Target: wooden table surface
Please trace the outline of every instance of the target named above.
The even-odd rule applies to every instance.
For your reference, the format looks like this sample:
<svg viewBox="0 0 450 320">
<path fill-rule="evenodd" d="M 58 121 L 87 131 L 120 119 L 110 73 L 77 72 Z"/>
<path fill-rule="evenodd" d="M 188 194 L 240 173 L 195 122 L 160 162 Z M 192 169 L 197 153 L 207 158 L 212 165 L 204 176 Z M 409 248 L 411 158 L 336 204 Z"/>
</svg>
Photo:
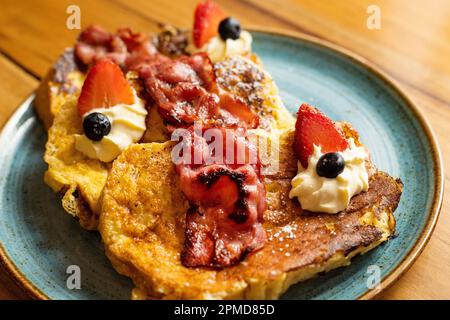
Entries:
<svg viewBox="0 0 450 320">
<path fill-rule="evenodd" d="M 244 26 L 274 27 L 305 33 L 340 45 L 364 57 L 394 78 L 400 86 L 419 106 L 430 122 L 439 140 L 444 159 L 444 172 L 450 172 L 450 145 L 448 141 L 450 130 L 450 1 L 444 0 L 254 0 L 217 0 L 226 12 L 240 19 Z M 95 0 L 73 0 L 69 1 L 53 0 L 3 0 L 0 15 L 0 129 L 22 100 L 35 90 L 39 82 L 53 62 L 66 46 L 72 45 L 79 31 L 66 29 L 67 6 L 74 4 L 81 8 L 81 27 L 97 22 L 112 31 L 123 25 L 141 31 L 157 31 L 159 22 L 166 22 L 182 27 L 190 27 L 196 0 Z M 411 269 L 389 289 L 378 296 L 383 299 L 450 299 L 450 199 L 445 196 L 439 222 L 427 247 Z M 27 299 L 27 295 L 10 279 L 4 270 L 0 270 L 0 299 Z M 367 9 L 372 3 L 381 9 L 381 28 L 377 30 L 368 30 L 366 23 L 368 16 Z M 446 175 L 446 191 L 450 186 Z"/>
</svg>

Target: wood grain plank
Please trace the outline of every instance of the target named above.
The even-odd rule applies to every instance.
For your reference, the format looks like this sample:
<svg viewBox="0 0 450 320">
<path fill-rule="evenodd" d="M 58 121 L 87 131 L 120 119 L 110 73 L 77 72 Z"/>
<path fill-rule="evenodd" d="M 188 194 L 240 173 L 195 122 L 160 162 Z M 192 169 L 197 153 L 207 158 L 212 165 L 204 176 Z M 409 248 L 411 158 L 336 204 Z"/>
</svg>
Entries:
<svg viewBox="0 0 450 320">
<path fill-rule="evenodd" d="M 130 1 L 116 0 L 112 1 L 102 0 L 95 1 L 83 0 L 72 1 L 68 0 L 46 0 L 34 1 L 26 0 L 22 1 L 6 0 L 0 12 L 0 51 L 13 59 L 20 65 L 37 76 L 42 77 L 51 64 L 66 46 L 72 45 L 80 30 L 69 30 L 66 26 L 66 9 L 69 5 L 74 4 L 80 6 L 82 27 L 95 23 L 103 26 L 110 30 L 123 26 L 128 26 L 136 30 L 153 32 L 158 30 L 157 21 L 169 23 L 182 27 L 191 27 L 194 8 L 196 0 L 180 1 L 165 1 L 161 0 L 149 1 Z M 290 26 L 279 22 L 277 18 L 265 17 L 264 13 L 236 0 L 220 1 L 226 11 L 233 12 L 246 24 L 251 24 L 255 21 L 260 21 L 257 25 L 261 26 L 269 24 L 276 27 L 286 27 Z M 256 14 L 258 19 L 252 19 Z"/>
<path fill-rule="evenodd" d="M 130 8 L 135 12 L 138 12 L 142 15 L 150 19 L 164 23 L 172 24 L 182 28 L 191 28 L 193 23 L 194 10 L 198 0 L 169 1 L 161 0 L 154 0 L 150 1 L 140 0 L 131 1 L 123 0 L 113 0 L 114 2 Z M 239 19 L 244 26 L 261 26 L 284 27 L 289 27 L 289 25 L 278 18 L 266 14 L 264 10 L 249 4 L 243 1 L 235 0 L 215 0 L 220 5 L 225 13 L 229 13 Z"/>
<path fill-rule="evenodd" d="M 9 275 L 3 267 L 4 266 L 0 266 L 0 300 L 25 300 L 30 299 L 29 295 L 22 290 L 9 276 Z"/>
<path fill-rule="evenodd" d="M 0 83 L 2 84 L 0 87 L 0 96 L 2 97 L 0 100 L 0 128 L 2 128 L 4 124 L 17 107 L 27 96 L 31 94 L 38 85 L 38 81 L 33 77 L 25 72 L 6 58 L 6 57 L 0 54 Z"/>
<path fill-rule="evenodd" d="M 368 6 L 375 3 L 370 0 L 353 1 L 301 0 L 269 0 L 265 1 L 251 0 L 243 0 L 247 3 L 251 3 L 254 7 L 261 8 L 270 16 L 277 17 L 298 27 L 298 31 L 305 31 L 343 46 L 357 53 L 373 62 L 397 79 L 414 87 L 418 90 L 435 97 L 446 103 L 450 103 L 450 65 L 447 60 L 450 53 L 450 42 L 443 39 L 450 39 L 450 22 L 448 18 L 450 11 L 450 2 L 443 0 L 430 1 L 424 0 L 416 0 L 413 5 L 408 0 L 399 0 L 393 1 L 385 0 L 375 1 L 381 10 L 381 30 L 369 30 L 366 25 L 368 15 L 366 11 Z"/>
<path fill-rule="evenodd" d="M 158 29 L 156 24 L 149 19 L 133 13 L 125 7 L 106 0 L 91 1 L 87 0 L 72 1 L 68 0 L 17 1 L 13 0 L 2 1 L 2 10 L 0 10 L 0 51 L 12 58 L 21 66 L 37 76 L 43 77 L 53 62 L 62 52 L 64 48 L 73 44 L 80 31 L 76 30 L 69 30 L 66 26 L 66 20 L 68 16 L 66 12 L 67 7 L 72 4 L 79 5 L 81 12 L 81 28 L 85 27 L 91 24 L 99 24 L 110 30 L 123 26 L 128 26 L 136 30 L 152 32 Z"/>
</svg>

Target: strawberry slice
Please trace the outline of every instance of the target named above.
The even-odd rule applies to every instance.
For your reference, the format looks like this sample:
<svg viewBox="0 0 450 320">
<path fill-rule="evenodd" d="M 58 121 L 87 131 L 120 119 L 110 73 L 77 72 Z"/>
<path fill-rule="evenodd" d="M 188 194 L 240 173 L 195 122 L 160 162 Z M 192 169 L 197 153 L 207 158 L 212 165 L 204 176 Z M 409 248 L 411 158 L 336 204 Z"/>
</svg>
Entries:
<svg viewBox="0 0 450 320">
<path fill-rule="evenodd" d="M 88 73 L 80 94 L 77 105 L 79 113 L 81 116 L 94 108 L 109 107 L 119 104 L 130 104 L 134 103 L 134 96 L 130 85 L 118 65 L 109 59 L 103 59 L 98 62 L 92 67 Z"/>
<path fill-rule="evenodd" d="M 209 0 L 199 2 L 196 8 L 194 16 L 193 38 L 195 46 L 198 48 L 200 48 L 211 38 L 218 34 L 218 28 L 220 23 L 225 17 L 225 16 L 219 5 L 210 0 Z"/>
<path fill-rule="evenodd" d="M 294 143 L 294 150 L 299 160 L 305 169 L 308 165 L 308 159 L 313 153 L 314 149 L 314 145 L 320 146 L 323 154 L 333 152 L 343 151 L 348 147 L 348 143 L 340 130 L 335 125 L 333 121 L 317 109 L 307 104 L 302 104 L 299 109 L 297 115 Z"/>
</svg>

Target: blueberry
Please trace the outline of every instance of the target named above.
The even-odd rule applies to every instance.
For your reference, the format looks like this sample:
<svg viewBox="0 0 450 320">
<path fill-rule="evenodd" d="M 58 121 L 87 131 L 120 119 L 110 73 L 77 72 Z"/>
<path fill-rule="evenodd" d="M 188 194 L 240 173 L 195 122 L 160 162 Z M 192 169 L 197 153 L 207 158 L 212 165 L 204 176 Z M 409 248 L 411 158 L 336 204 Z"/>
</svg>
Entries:
<svg viewBox="0 0 450 320">
<path fill-rule="evenodd" d="M 83 127 L 85 135 L 91 140 L 96 141 L 100 141 L 103 137 L 109 135 L 111 128 L 111 124 L 108 118 L 103 113 L 93 112 L 85 117 L 83 121 Z"/>
<path fill-rule="evenodd" d="M 241 27 L 240 23 L 237 19 L 230 17 L 228 17 L 221 21 L 219 25 L 219 33 L 221 37 L 224 41 L 228 39 L 232 39 L 234 40 L 239 39 L 241 31 Z"/>
<path fill-rule="evenodd" d="M 329 178 L 335 178 L 341 173 L 342 173 L 345 167 L 345 162 L 343 156 L 339 153 L 327 153 L 322 155 L 317 163 L 316 167 L 316 171 L 319 176 Z"/>
</svg>

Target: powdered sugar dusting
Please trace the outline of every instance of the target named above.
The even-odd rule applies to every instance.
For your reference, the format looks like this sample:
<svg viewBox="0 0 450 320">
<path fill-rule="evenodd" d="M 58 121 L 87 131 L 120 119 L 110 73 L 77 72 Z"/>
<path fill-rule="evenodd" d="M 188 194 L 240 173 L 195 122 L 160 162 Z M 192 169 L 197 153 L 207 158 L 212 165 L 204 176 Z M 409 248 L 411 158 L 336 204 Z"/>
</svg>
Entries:
<svg viewBox="0 0 450 320">
<path fill-rule="evenodd" d="M 292 240 L 296 238 L 295 231 L 297 231 L 298 227 L 296 224 L 287 224 L 279 229 L 279 230 L 272 235 L 270 235 L 268 239 L 269 241 L 273 241 L 275 239 L 280 240 L 278 241 L 282 242 L 287 239 Z M 288 247 L 288 245 L 285 246 Z"/>
</svg>

